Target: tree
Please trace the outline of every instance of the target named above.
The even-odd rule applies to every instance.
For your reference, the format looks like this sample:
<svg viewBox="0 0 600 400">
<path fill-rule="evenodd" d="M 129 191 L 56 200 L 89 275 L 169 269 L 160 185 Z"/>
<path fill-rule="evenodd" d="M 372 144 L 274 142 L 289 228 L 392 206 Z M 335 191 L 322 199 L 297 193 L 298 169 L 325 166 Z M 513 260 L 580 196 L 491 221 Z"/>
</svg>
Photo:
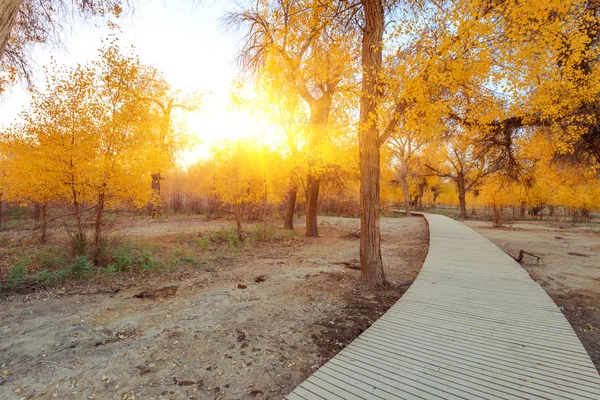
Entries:
<svg viewBox="0 0 600 400">
<path fill-rule="evenodd" d="M 260 217 L 266 224 L 267 208 L 270 203 L 280 201 L 285 191 L 287 174 L 284 168 L 273 169 L 272 165 L 283 165 L 281 155 L 263 146 L 254 145 L 246 141 L 240 140 L 235 142 L 227 143 L 222 147 L 213 149 L 213 156 L 216 169 L 216 175 L 220 178 L 216 181 L 215 190 L 227 211 L 235 216 L 239 240 L 243 239 L 242 222 L 245 208 L 248 215 L 254 209 Z"/>
<path fill-rule="evenodd" d="M 4 190 L 3 195 L 6 200 L 18 202 L 22 204 L 40 204 L 40 210 L 40 243 L 45 243 L 47 239 L 48 213 L 49 204 L 61 198 L 63 184 L 54 172 L 48 168 L 48 159 L 44 155 L 39 143 L 34 142 L 32 137 L 24 137 L 23 134 L 26 130 L 22 124 L 8 128 L 2 135 L 2 145 L 5 156 L 4 163 Z"/>
<path fill-rule="evenodd" d="M 47 195 L 51 198 L 65 198 L 72 207 L 76 226 L 72 235 L 76 253 L 81 253 L 85 250 L 86 238 L 84 227 L 84 204 L 92 200 L 93 192 L 89 182 L 96 173 L 95 165 L 97 160 L 95 154 L 99 128 L 98 124 L 103 116 L 103 111 L 96 100 L 95 71 L 89 66 L 79 66 L 73 70 L 55 67 L 51 79 L 44 90 L 34 89 L 29 109 L 20 116 L 23 121 L 13 129 L 19 144 L 12 148 L 18 154 L 13 154 L 14 160 L 18 162 L 23 157 L 35 157 L 36 163 L 19 164 L 17 168 L 22 168 L 29 178 L 25 182 L 31 181 L 31 177 L 39 176 L 41 184 L 51 191 Z M 19 194 L 19 189 L 15 186 L 15 191 Z"/>
<path fill-rule="evenodd" d="M 295 90 L 289 87 L 289 82 L 275 71 L 265 68 L 257 79 L 254 86 L 255 97 L 247 98 L 241 93 L 244 88 L 240 81 L 238 89 L 233 94 L 234 104 L 249 109 L 253 112 L 260 112 L 280 126 L 284 139 L 285 146 L 281 150 L 289 155 L 289 160 L 293 165 L 287 170 L 290 172 L 288 189 L 285 198 L 284 229 L 293 229 L 294 223 L 294 213 L 296 205 L 298 188 L 301 183 L 301 174 L 306 172 L 302 165 L 306 163 L 307 153 L 308 114 L 301 103 L 302 100 Z"/>
<path fill-rule="evenodd" d="M 118 17 L 122 14 L 121 0 L 13 0 L 5 0 L 0 3 L 0 95 L 5 90 L 6 86 L 12 84 L 18 79 L 25 79 L 31 86 L 31 64 L 30 55 L 33 44 L 47 44 L 53 40 L 58 41 L 57 35 L 62 29 L 64 20 L 68 19 L 72 14 L 79 14 L 85 17 L 99 16 L 106 17 L 111 16 Z M 109 22 L 109 26 L 115 25 Z"/>
<path fill-rule="evenodd" d="M 425 166 L 440 177 L 451 179 L 456 187 L 458 195 L 461 219 L 467 219 L 466 198 L 467 193 L 476 189 L 484 177 L 497 170 L 487 162 L 486 157 L 481 157 L 477 152 L 475 144 L 465 135 L 455 132 L 451 137 L 448 145 L 441 148 L 439 153 L 443 156 L 437 166 L 428 164 Z"/>
<path fill-rule="evenodd" d="M 164 171 L 173 167 L 176 153 L 184 148 L 189 147 L 193 140 L 191 136 L 175 130 L 173 122 L 173 114 L 177 109 L 189 112 L 196 110 L 201 104 L 201 93 L 193 93 L 186 96 L 177 91 L 172 90 L 170 86 L 162 74 L 154 68 L 146 66 L 140 73 L 140 81 L 137 96 L 141 100 L 151 103 L 150 118 L 154 119 L 151 126 L 147 126 L 149 139 L 146 143 L 148 147 L 149 161 L 151 172 L 151 183 L 152 197 L 149 205 L 150 215 L 154 218 L 161 214 L 161 182 L 164 178 Z"/>
<path fill-rule="evenodd" d="M 360 255 L 361 277 L 364 282 L 371 285 L 386 285 L 380 246 L 380 147 L 382 143 L 378 127 L 377 105 L 380 97 L 379 76 L 382 68 L 383 36 L 385 19 L 383 5 L 381 0 L 362 0 L 365 18 L 362 42 L 362 88 L 360 101 L 359 140 L 361 229 L 360 242 Z"/>
<path fill-rule="evenodd" d="M 404 201 L 405 211 L 407 216 L 411 216 L 411 203 L 408 179 L 415 156 L 417 156 L 419 152 L 431 139 L 422 132 L 408 129 L 403 129 L 400 127 L 391 137 L 388 145 L 394 154 L 398 164 L 398 174 L 404 197 Z M 424 186 L 421 189 L 421 197 Z"/>
<path fill-rule="evenodd" d="M 311 0 L 301 1 L 278 0 L 265 3 L 257 2 L 254 7 L 243 11 L 229 14 L 226 19 L 231 26 L 247 25 L 248 31 L 240 57 L 241 62 L 246 69 L 259 74 L 265 70 L 275 71 L 287 80 L 288 87 L 293 89 L 306 103 L 309 109 L 308 172 L 306 179 L 306 236 L 318 236 L 317 217 L 321 170 L 318 161 L 319 148 L 327 132 L 330 113 L 335 96 L 340 90 L 344 79 L 352 79 L 356 32 L 351 24 L 345 29 L 341 23 L 355 13 L 356 5 L 350 6 L 344 1 L 323 2 Z"/>
<path fill-rule="evenodd" d="M 149 184 L 153 150 L 152 139 L 156 121 L 149 103 L 141 98 L 139 91 L 146 88 L 142 86 L 143 68 L 136 56 L 123 53 L 114 40 L 101 49 L 97 60 L 71 69 L 55 67 L 49 72 L 50 78 L 44 90 L 33 89 L 31 105 L 21 116 L 22 121 L 13 127 L 5 137 L 12 165 L 9 178 L 12 198 L 22 201 L 35 201 L 45 204 L 53 200 L 63 199 L 72 205 L 75 222 L 73 237 L 76 253 L 83 254 L 87 243 L 85 213 L 94 210 L 94 245 L 97 256 L 102 243 L 105 210 L 116 205 L 130 202 L 137 206 L 147 203 L 151 195 Z"/>
</svg>

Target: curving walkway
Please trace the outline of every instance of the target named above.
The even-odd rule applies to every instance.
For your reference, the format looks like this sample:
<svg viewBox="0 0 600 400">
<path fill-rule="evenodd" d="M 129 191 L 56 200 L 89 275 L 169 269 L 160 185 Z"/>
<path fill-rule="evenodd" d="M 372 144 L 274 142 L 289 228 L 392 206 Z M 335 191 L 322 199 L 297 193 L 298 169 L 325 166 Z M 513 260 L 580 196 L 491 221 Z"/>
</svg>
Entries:
<svg viewBox="0 0 600 400">
<path fill-rule="evenodd" d="M 569 323 L 546 293 L 519 264 L 484 237 L 461 223 L 440 215 L 425 214 L 430 230 L 429 252 L 419 276 L 399 301 L 367 330 L 288 395 L 289 399 L 600 399 L 600 377 Z"/>
</svg>

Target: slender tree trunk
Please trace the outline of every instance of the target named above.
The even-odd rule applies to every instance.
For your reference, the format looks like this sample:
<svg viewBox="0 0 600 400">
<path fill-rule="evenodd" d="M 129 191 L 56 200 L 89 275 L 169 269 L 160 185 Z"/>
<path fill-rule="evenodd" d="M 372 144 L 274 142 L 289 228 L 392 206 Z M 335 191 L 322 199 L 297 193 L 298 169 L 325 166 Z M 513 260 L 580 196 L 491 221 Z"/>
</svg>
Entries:
<svg viewBox="0 0 600 400">
<path fill-rule="evenodd" d="M 36 221 L 40 221 L 41 215 L 41 203 L 39 202 L 35 202 L 34 205 L 34 217 Z"/>
<path fill-rule="evenodd" d="M 150 207 L 151 216 L 153 219 L 161 215 L 162 210 L 161 209 L 161 182 L 162 178 L 160 173 L 151 173 L 152 183 L 151 181 L 152 196 L 151 200 Z"/>
<path fill-rule="evenodd" d="M 423 210 L 423 198 L 425 186 L 425 184 L 421 184 L 420 186 L 419 184 L 419 191 L 417 207 L 418 210 L 421 211 Z"/>
<path fill-rule="evenodd" d="M 360 256 L 361 278 L 366 284 L 377 286 L 386 284 L 380 248 L 380 145 L 379 140 L 378 119 L 376 111 L 377 101 L 380 95 L 377 79 L 381 70 L 382 60 L 382 48 L 384 24 L 384 8 L 381 0 L 362 0 L 365 17 L 365 25 L 363 30 L 362 51 L 362 90 L 360 102 L 359 141 L 361 231 L 360 238 Z"/>
<path fill-rule="evenodd" d="M 243 205 L 240 204 L 236 205 L 235 217 L 236 215 L 236 225 L 238 236 L 239 241 L 240 239 L 240 243 L 243 239 L 243 235 L 242 224 L 241 219 L 242 221 L 242 206 Z"/>
<path fill-rule="evenodd" d="M 520 208 L 520 219 L 525 219 L 526 208 L 525 201 L 521 201 Z"/>
<path fill-rule="evenodd" d="M 293 230 L 294 216 L 294 212 L 296 203 L 297 191 L 297 185 L 292 185 L 289 190 L 286 197 L 286 207 L 284 221 L 284 229 L 289 229 Z"/>
<path fill-rule="evenodd" d="M 405 160 L 401 159 L 400 162 L 400 170 L 399 175 L 401 183 L 403 193 L 404 201 L 405 213 L 407 217 L 411 217 L 411 204 L 409 192 L 409 188 L 407 180 L 408 167 Z"/>
<path fill-rule="evenodd" d="M 2 0 L 0 3 L 0 59 L 2 58 L 6 49 L 10 35 L 11 31 L 14 26 L 22 0 Z"/>
<path fill-rule="evenodd" d="M 318 237 L 318 226 L 317 222 L 318 204 L 320 185 L 320 177 L 316 175 L 313 169 L 315 165 L 317 151 L 324 135 L 327 126 L 332 100 L 330 94 L 325 93 L 317 100 L 313 101 L 310 105 L 310 128 L 309 151 L 309 172 L 307 177 L 306 200 L 306 227 L 305 236 L 310 237 Z"/>
<path fill-rule="evenodd" d="M 105 206 L 105 190 L 103 189 L 99 194 L 97 203 L 96 208 L 96 212 L 94 230 L 94 245 L 96 253 L 97 253 L 101 246 L 102 238 L 103 219 Z"/>
<path fill-rule="evenodd" d="M 318 226 L 317 221 L 318 205 L 318 201 L 320 185 L 320 179 L 313 176 L 309 174 L 307 178 L 306 208 L 306 227 L 305 236 L 310 237 L 318 237 Z"/>
<path fill-rule="evenodd" d="M 459 173 L 457 177 L 457 186 L 459 199 L 460 211 L 460 219 L 466 219 L 467 217 L 466 202 L 466 196 L 465 181 L 463 173 Z"/>
<path fill-rule="evenodd" d="M 44 202 L 39 205 L 40 211 L 40 231 L 41 229 L 40 238 L 40 243 L 45 244 L 47 240 L 47 204 L 48 203 Z"/>
</svg>

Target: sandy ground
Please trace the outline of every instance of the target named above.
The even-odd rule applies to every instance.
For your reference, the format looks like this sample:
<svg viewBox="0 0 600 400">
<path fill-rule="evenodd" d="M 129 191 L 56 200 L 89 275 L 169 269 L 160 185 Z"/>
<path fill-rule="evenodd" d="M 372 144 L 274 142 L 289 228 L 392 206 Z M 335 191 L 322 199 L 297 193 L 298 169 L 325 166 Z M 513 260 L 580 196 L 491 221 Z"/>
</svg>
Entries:
<svg viewBox="0 0 600 400">
<path fill-rule="evenodd" d="M 321 239 L 298 237 L 284 243 L 264 244 L 208 266 L 202 265 L 182 269 L 171 275 L 135 276 L 120 288 L 110 284 L 106 291 L 115 293 L 73 294 L 75 288 L 14 295 L 0 300 L 0 399 L 11 399 L 280 399 L 317 368 L 359 334 L 400 297 L 418 273 L 426 255 L 428 238 L 426 223 L 419 217 L 382 219 L 382 250 L 388 278 L 394 287 L 384 290 L 369 289 L 359 283 L 359 271 L 343 267 L 337 263 L 358 258 L 358 240 L 348 234 L 360 224 L 357 219 L 325 217 L 319 219 Z M 207 223 L 199 219 L 172 218 L 160 223 L 136 220 L 116 228 L 122 235 L 154 237 L 185 231 L 192 232 L 217 228 L 222 222 Z M 134 296 L 144 291 L 142 299 Z"/>
<path fill-rule="evenodd" d="M 485 236 L 506 252 L 517 257 L 521 249 L 541 257 L 539 263 L 532 257 L 525 255 L 523 266 L 529 273 L 547 292 L 558 306 L 564 307 L 564 313 L 600 372 L 600 235 L 599 224 L 592 225 L 580 224 L 576 225 L 536 222 L 520 222 L 504 228 L 493 228 L 491 222 L 467 221 L 466 224 Z"/>
</svg>

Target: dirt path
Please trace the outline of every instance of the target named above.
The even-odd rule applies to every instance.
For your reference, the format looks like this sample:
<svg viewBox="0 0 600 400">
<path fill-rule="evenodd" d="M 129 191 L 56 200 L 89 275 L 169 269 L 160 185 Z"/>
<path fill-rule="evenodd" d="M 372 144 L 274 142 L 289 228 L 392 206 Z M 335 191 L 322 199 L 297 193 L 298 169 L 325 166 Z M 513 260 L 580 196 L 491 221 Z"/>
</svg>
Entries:
<svg viewBox="0 0 600 400">
<path fill-rule="evenodd" d="M 268 244 L 221 261 L 213 271 L 193 267 L 178 275 L 176 280 L 138 277 L 137 285 L 112 294 L 68 295 L 54 291 L 14 296 L 0 301 L 0 398 L 73 399 L 280 399 L 315 369 L 348 343 L 399 298 L 419 271 L 427 251 L 427 226 L 422 218 L 383 218 L 382 223 L 383 255 L 389 280 L 397 286 L 388 290 L 371 290 L 358 282 L 359 271 L 343 267 L 338 262 L 358 259 L 358 240 L 347 234 L 359 224 L 358 219 L 320 218 L 320 239 L 299 238 L 286 244 Z M 163 232 L 174 232 L 166 222 Z M 141 228 L 138 234 L 147 235 L 148 231 Z M 133 297 L 143 291 L 143 298 Z M 160 236 L 161 230 L 150 234 Z"/>
<path fill-rule="evenodd" d="M 558 306 L 564 308 L 564 312 L 600 373 L 600 232 L 591 228 L 543 226 L 539 223 L 521 222 L 510 228 L 494 229 L 490 222 L 468 221 L 467 225 L 478 231 L 512 256 L 517 256 L 521 249 L 541 257 L 539 263 L 532 257 L 525 255 L 523 266 L 529 273 L 546 291 Z"/>
</svg>

